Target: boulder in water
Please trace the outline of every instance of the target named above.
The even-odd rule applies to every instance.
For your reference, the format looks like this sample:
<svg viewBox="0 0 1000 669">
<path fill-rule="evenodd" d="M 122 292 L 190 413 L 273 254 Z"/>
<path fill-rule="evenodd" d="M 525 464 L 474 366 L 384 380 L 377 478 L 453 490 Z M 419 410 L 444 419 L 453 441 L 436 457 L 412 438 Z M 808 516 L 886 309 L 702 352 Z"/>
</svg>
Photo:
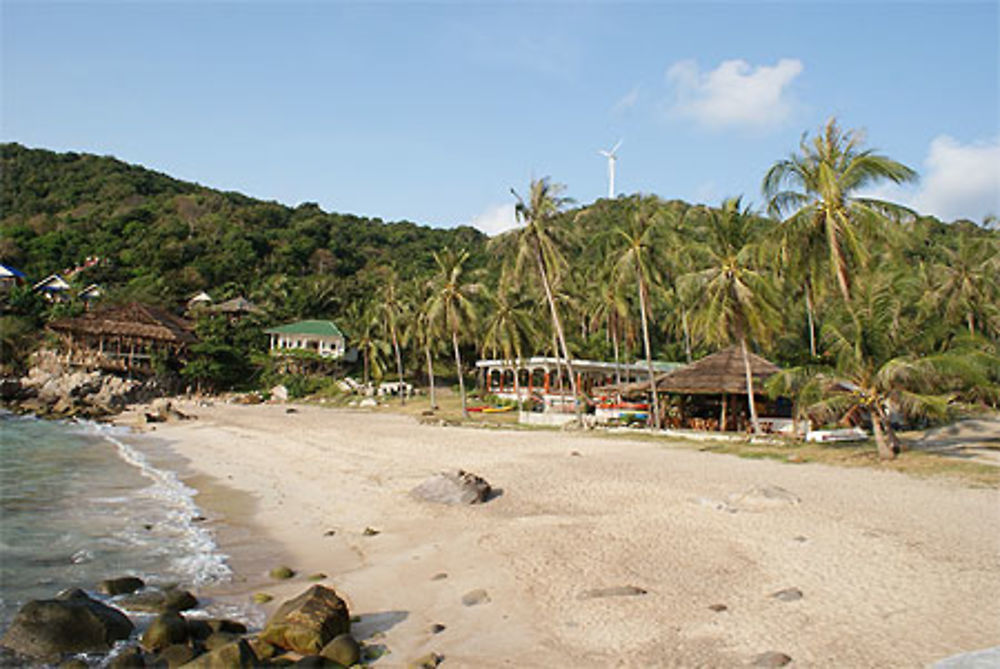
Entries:
<svg viewBox="0 0 1000 669">
<path fill-rule="evenodd" d="M 142 579 L 129 576 L 105 580 L 100 583 L 98 588 L 101 593 L 113 596 L 132 593 L 142 589 L 145 585 Z"/>
<path fill-rule="evenodd" d="M 199 602 L 189 591 L 173 588 L 166 590 L 149 589 L 128 595 L 117 601 L 123 608 L 132 611 L 148 612 L 155 613 L 178 612 L 195 608 Z"/>
<path fill-rule="evenodd" d="M 116 641 L 127 639 L 133 630 L 133 625 L 123 613 L 114 608 L 93 600 L 80 590 L 72 590 L 53 600 L 33 600 L 23 606 L 0 641 L 0 645 L 6 646 L 18 653 L 35 658 L 53 660 L 65 653 L 96 652 L 108 651 Z"/>
<path fill-rule="evenodd" d="M 144 649 L 150 651 L 158 651 L 175 644 L 185 644 L 189 638 L 188 624 L 182 616 L 175 612 L 168 612 L 161 615 L 151 623 L 142 636 L 141 644 Z"/>
<path fill-rule="evenodd" d="M 183 666 L 187 669 L 216 669 L 220 667 L 233 668 L 247 668 L 260 666 L 260 662 L 248 641 L 241 639 L 198 657 Z"/>
<path fill-rule="evenodd" d="M 333 589 L 318 585 L 314 585 L 297 597 L 282 604 L 267 623 L 260 635 L 261 640 L 279 647 L 306 655 L 318 654 L 335 636 L 349 632 L 350 618 L 346 603 L 339 597 Z"/>
<path fill-rule="evenodd" d="M 453 505 L 466 505 L 483 503 L 490 498 L 492 491 L 490 484 L 484 479 L 472 473 L 461 470 L 442 472 L 426 480 L 411 491 L 412 496 L 430 502 Z"/>
</svg>

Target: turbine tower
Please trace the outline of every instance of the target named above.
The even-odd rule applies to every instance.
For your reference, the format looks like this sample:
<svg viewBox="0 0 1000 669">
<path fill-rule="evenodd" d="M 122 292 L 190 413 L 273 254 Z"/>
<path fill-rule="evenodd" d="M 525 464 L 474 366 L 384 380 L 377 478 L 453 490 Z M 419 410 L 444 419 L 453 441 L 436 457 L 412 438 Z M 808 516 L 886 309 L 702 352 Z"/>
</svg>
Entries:
<svg viewBox="0 0 1000 669">
<path fill-rule="evenodd" d="M 616 152 L 623 142 L 620 140 L 609 150 L 599 150 L 598 153 L 608 158 L 608 163 L 609 187 L 608 196 L 609 199 L 614 199 L 615 195 L 615 166 L 617 158 Z"/>
</svg>

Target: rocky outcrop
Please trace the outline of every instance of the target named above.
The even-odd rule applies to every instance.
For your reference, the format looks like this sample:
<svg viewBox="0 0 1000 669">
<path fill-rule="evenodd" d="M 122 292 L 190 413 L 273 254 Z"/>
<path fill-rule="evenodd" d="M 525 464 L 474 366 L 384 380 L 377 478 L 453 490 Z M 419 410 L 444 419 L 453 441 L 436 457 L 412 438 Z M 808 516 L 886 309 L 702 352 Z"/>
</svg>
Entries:
<svg viewBox="0 0 1000 669">
<path fill-rule="evenodd" d="M 80 590 L 72 590 L 62 594 L 55 599 L 30 601 L 21 608 L 0 643 L 20 654 L 43 660 L 52 661 L 67 653 L 96 652 L 108 651 L 116 641 L 128 639 L 134 626 L 122 612 L 92 599 Z"/>
<path fill-rule="evenodd" d="M 422 500 L 441 504 L 458 505 L 478 504 L 488 501 L 492 494 L 492 488 L 486 480 L 472 473 L 460 470 L 442 472 L 426 480 L 411 491 L 411 495 Z"/>
<path fill-rule="evenodd" d="M 340 634 L 349 633 L 350 617 L 346 603 L 332 589 L 318 585 L 314 585 L 299 596 L 282 604 L 267 623 L 260 635 L 261 640 L 277 647 L 307 655 L 317 654 L 331 641 Z"/>
<path fill-rule="evenodd" d="M 50 351 L 43 350 L 34 355 L 27 375 L 19 379 L 3 379 L 1 396 L 5 403 L 19 410 L 45 416 L 97 418 L 118 413 L 129 404 L 145 401 L 162 394 L 153 380 L 143 382 L 97 371 L 85 371 L 64 366 L 59 357 Z"/>
</svg>

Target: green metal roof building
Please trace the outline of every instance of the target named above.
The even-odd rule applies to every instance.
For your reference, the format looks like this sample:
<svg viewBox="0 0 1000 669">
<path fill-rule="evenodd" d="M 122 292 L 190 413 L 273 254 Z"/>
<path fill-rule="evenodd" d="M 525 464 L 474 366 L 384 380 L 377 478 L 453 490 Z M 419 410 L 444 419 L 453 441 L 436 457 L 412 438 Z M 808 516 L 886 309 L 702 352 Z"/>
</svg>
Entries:
<svg viewBox="0 0 1000 669">
<path fill-rule="evenodd" d="M 273 355 L 280 355 L 284 352 L 293 350 L 306 351 L 312 351 L 323 357 L 340 358 L 345 355 L 346 347 L 346 337 L 333 321 L 319 320 L 304 320 L 264 330 L 270 337 L 270 350 Z"/>
</svg>

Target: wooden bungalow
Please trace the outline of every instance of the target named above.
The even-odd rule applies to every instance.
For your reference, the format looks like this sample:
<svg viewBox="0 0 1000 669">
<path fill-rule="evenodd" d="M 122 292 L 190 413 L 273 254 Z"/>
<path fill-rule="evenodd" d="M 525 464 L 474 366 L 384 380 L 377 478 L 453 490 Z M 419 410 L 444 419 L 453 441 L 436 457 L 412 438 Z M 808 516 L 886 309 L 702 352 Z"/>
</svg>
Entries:
<svg viewBox="0 0 1000 669">
<path fill-rule="evenodd" d="M 746 374 L 740 346 L 731 346 L 669 373 L 658 377 L 656 383 L 657 393 L 670 396 L 663 404 L 666 412 L 663 423 L 665 427 L 725 431 L 744 431 L 749 429 Z M 781 370 L 777 365 L 751 352 L 749 358 L 754 390 L 754 400 L 764 432 L 779 432 L 791 427 L 790 403 L 779 400 L 772 403 L 763 392 L 764 381 Z M 624 395 L 649 392 L 649 384 L 631 384 L 621 389 Z"/>
<path fill-rule="evenodd" d="M 90 368 L 145 373 L 152 373 L 152 358 L 158 354 L 177 359 L 183 359 L 189 345 L 197 341 L 190 322 L 156 307 L 135 303 L 93 310 L 79 317 L 58 320 L 49 324 L 49 329 L 60 336 L 68 364 Z"/>
</svg>

